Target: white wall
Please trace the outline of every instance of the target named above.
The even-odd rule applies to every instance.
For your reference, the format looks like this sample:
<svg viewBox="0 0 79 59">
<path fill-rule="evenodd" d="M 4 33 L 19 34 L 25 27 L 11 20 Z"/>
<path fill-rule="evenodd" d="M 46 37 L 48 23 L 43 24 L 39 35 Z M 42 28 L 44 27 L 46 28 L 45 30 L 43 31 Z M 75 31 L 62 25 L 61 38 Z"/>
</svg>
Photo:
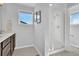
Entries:
<svg viewBox="0 0 79 59">
<path fill-rule="evenodd" d="M 69 13 L 68 6 L 66 6 L 65 13 L 65 48 L 70 48 L 70 46 L 69 35 L 70 25 L 70 21 L 69 18 L 70 20 Z"/>
<path fill-rule="evenodd" d="M 34 32 L 34 26 L 32 25 L 22 25 L 18 24 L 18 16 L 19 10 L 23 10 L 32 12 L 35 10 L 33 8 L 26 6 L 18 4 L 4 4 L 3 7 L 3 28 L 2 26 L 3 31 L 7 32 L 8 31 L 12 31 L 16 33 L 16 48 L 19 48 L 28 46 L 33 44 L 33 42 L 34 36 L 33 38 Z M 11 25 L 8 25 L 8 21 L 11 20 L 10 23 L 11 21 Z M 9 29 L 8 30 L 8 28 L 9 28 Z"/>
<path fill-rule="evenodd" d="M 69 37 L 70 41 L 70 44 L 75 47 L 78 47 L 79 49 L 79 24 L 75 25 L 70 25 L 70 39 Z M 79 4 L 78 4 L 74 6 L 70 8 L 69 7 L 69 12 L 70 14 L 69 15 L 79 12 Z"/>
<path fill-rule="evenodd" d="M 2 13 L 2 6 L 0 6 L 0 33 L 2 30 L 2 15 L 1 17 Z"/>
<path fill-rule="evenodd" d="M 34 43 L 36 47 L 40 52 L 41 55 L 45 55 L 45 40 L 46 40 L 45 36 L 47 36 L 47 32 L 48 28 L 47 29 L 48 25 L 49 21 L 48 23 L 48 16 L 49 18 L 48 13 L 48 8 L 49 10 L 48 5 L 49 4 L 37 4 L 35 10 L 36 11 L 41 10 L 41 23 L 40 24 L 36 24 L 35 22 L 35 41 L 34 39 L 35 42 Z"/>
<path fill-rule="evenodd" d="M 78 47 L 79 49 L 79 25 L 71 25 L 70 28 L 70 44 L 75 47 Z"/>
</svg>

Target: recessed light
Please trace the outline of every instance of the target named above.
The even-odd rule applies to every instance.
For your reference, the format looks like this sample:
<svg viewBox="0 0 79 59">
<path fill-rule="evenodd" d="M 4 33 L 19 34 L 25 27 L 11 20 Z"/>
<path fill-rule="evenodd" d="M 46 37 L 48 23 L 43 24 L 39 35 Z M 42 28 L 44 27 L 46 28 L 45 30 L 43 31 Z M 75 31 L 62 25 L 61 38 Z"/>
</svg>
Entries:
<svg viewBox="0 0 79 59">
<path fill-rule="evenodd" d="M 52 6 L 54 4 L 49 4 L 49 6 Z"/>
</svg>

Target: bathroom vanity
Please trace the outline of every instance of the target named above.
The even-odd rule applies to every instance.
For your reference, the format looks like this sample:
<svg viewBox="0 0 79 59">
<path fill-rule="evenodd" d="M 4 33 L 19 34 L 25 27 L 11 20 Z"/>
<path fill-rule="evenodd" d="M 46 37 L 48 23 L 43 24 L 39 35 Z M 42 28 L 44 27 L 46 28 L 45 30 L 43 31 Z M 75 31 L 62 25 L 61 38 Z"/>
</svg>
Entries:
<svg viewBox="0 0 79 59">
<path fill-rule="evenodd" d="M 11 56 L 14 50 L 15 46 L 15 33 L 3 33 L 5 34 L 0 34 L 0 56 Z"/>
</svg>

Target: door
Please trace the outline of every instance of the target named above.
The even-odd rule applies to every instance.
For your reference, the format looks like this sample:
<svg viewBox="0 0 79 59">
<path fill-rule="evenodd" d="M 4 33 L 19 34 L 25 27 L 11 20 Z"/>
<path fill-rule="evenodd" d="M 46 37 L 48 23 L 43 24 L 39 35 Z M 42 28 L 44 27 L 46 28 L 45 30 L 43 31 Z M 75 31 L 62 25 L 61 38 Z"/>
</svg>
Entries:
<svg viewBox="0 0 79 59">
<path fill-rule="evenodd" d="M 60 12 L 56 12 L 55 14 L 54 27 L 54 39 L 55 37 L 54 42 L 54 50 L 55 50 L 59 49 L 64 48 L 64 43 L 65 45 L 64 38 L 64 13 Z"/>
</svg>

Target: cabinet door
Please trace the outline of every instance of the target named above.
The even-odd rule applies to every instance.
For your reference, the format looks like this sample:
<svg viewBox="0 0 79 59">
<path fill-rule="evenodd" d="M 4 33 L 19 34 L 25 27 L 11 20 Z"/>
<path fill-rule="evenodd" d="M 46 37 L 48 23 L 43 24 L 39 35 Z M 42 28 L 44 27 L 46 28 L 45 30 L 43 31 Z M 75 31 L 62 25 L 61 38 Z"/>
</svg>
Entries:
<svg viewBox="0 0 79 59">
<path fill-rule="evenodd" d="M 3 50 L 3 56 L 7 56 L 10 52 L 10 42 Z"/>
<path fill-rule="evenodd" d="M 13 46 L 13 38 L 11 36 L 11 41 L 10 45 L 11 55 L 12 55 L 14 49 Z"/>
<path fill-rule="evenodd" d="M 10 52 L 10 38 L 5 39 L 3 42 L 3 44 L 2 47 L 3 45 L 2 50 L 2 54 L 3 56 L 7 56 Z"/>
<path fill-rule="evenodd" d="M 13 34 L 10 38 L 11 44 L 10 49 L 11 47 L 11 56 L 13 52 L 15 47 L 15 34 Z"/>
<path fill-rule="evenodd" d="M 15 44 L 15 33 L 13 36 L 13 51 L 15 47 L 16 42 Z"/>
<path fill-rule="evenodd" d="M 8 38 L 4 40 L 3 43 L 3 48 L 8 44 L 10 43 L 10 38 Z"/>
</svg>

